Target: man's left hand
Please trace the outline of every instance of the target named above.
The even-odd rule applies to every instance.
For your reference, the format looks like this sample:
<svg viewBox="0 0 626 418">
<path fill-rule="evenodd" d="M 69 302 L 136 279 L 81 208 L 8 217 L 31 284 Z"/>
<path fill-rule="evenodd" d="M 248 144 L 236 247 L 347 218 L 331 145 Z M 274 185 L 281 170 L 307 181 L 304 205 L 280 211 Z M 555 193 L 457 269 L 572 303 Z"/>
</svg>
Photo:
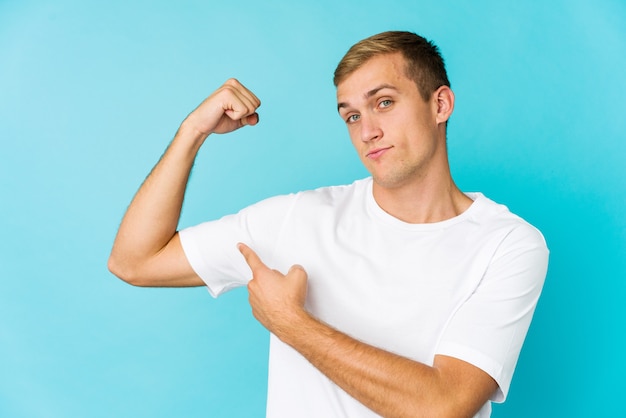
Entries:
<svg viewBox="0 0 626 418">
<path fill-rule="evenodd" d="M 265 265 L 254 251 L 244 244 L 240 243 L 238 248 L 244 257 L 252 272 L 252 280 L 248 283 L 249 301 L 254 317 L 266 328 L 280 338 L 291 330 L 296 325 L 303 314 L 307 315 L 304 306 L 307 290 L 307 274 L 303 267 L 296 265 L 292 266 L 286 275 Z"/>
</svg>

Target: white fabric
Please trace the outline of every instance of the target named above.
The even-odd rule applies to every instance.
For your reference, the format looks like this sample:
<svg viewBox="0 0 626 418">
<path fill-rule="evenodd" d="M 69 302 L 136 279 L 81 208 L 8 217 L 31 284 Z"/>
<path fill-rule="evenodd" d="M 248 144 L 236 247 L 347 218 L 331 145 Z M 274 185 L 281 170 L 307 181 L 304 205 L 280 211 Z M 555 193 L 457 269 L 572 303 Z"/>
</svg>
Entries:
<svg viewBox="0 0 626 418">
<path fill-rule="evenodd" d="M 455 218 L 432 224 L 408 224 L 389 215 L 376 204 L 372 194 L 372 179 L 368 178 L 346 186 L 337 186 L 268 199 L 220 220 L 201 224 L 181 231 L 181 242 L 191 265 L 206 283 L 211 294 L 216 296 L 233 287 L 245 285 L 252 274 L 235 246 L 238 241 L 250 245 L 270 267 L 286 272 L 292 264 L 301 264 L 310 275 L 306 307 L 315 316 L 341 331 L 364 342 L 430 365 L 437 353 L 452 356 L 473 364 L 491 375 L 500 387 L 492 400 L 500 403 L 506 397 L 517 359 L 545 278 L 548 254 L 543 236 L 525 221 L 478 193 L 468 194 L 474 201 L 468 210 Z M 340 389 L 296 352 L 272 335 L 270 349 L 267 416 L 272 418 L 315 417 L 377 417 L 372 412 Z M 489 417 L 491 408 L 489 401 L 476 417 Z"/>
</svg>

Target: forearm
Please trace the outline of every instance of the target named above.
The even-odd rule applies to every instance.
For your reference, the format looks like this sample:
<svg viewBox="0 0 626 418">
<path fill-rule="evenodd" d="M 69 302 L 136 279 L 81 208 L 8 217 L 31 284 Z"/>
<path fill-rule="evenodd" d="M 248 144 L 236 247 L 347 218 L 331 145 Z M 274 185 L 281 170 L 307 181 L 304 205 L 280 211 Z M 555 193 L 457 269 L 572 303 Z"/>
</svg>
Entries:
<svg viewBox="0 0 626 418">
<path fill-rule="evenodd" d="M 353 397 L 377 413 L 385 417 L 428 417 L 441 416 L 446 404 L 447 391 L 437 369 L 394 354 L 363 343 L 334 329 L 305 313 L 292 323 L 296 326 L 292 329 L 282 329 L 279 338 L 293 347 L 318 369 Z"/>
<path fill-rule="evenodd" d="M 473 417 L 497 388 L 496 382 L 487 374 L 470 364 L 451 357 L 436 356 L 432 366 L 409 359 L 359 341 L 323 323 L 303 310 L 293 313 L 288 323 L 273 328 L 273 332 L 284 342 L 291 346 L 331 380 L 354 398 L 380 415 L 386 417 Z"/>
<path fill-rule="evenodd" d="M 141 186 L 124 215 L 115 240 L 109 263 L 110 269 L 119 276 L 133 276 L 143 263 L 160 252 L 176 233 L 187 183 L 191 169 L 198 151 L 207 135 L 199 133 L 183 123 L 165 153 Z"/>
</svg>

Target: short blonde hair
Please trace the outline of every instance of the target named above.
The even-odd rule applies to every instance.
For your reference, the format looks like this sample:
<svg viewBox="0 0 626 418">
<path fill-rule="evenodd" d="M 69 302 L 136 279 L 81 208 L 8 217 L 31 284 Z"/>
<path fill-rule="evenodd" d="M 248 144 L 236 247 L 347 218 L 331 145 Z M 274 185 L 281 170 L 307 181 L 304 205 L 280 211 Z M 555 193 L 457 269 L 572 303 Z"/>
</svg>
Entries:
<svg viewBox="0 0 626 418">
<path fill-rule="evenodd" d="M 428 101 L 433 92 L 443 85 L 450 87 L 450 83 L 446 72 L 444 61 L 436 45 L 415 33 L 402 31 L 389 31 L 372 36 L 360 41 L 351 47 L 342 59 L 335 70 L 333 83 L 337 86 L 355 71 L 373 57 L 386 54 L 401 53 L 406 61 L 406 75 L 415 82 L 423 99 Z"/>
</svg>

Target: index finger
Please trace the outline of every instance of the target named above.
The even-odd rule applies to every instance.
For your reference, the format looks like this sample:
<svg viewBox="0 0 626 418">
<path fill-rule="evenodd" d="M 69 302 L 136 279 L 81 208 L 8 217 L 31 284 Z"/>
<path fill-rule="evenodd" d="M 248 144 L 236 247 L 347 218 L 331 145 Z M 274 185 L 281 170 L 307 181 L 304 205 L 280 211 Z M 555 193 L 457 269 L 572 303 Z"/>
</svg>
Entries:
<svg viewBox="0 0 626 418">
<path fill-rule="evenodd" d="M 239 250 L 244 257 L 246 262 L 253 271 L 259 268 L 263 267 L 267 268 L 267 266 L 263 263 L 259 257 L 251 248 L 246 245 L 242 243 L 238 243 L 237 246 Z"/>
</svg>

